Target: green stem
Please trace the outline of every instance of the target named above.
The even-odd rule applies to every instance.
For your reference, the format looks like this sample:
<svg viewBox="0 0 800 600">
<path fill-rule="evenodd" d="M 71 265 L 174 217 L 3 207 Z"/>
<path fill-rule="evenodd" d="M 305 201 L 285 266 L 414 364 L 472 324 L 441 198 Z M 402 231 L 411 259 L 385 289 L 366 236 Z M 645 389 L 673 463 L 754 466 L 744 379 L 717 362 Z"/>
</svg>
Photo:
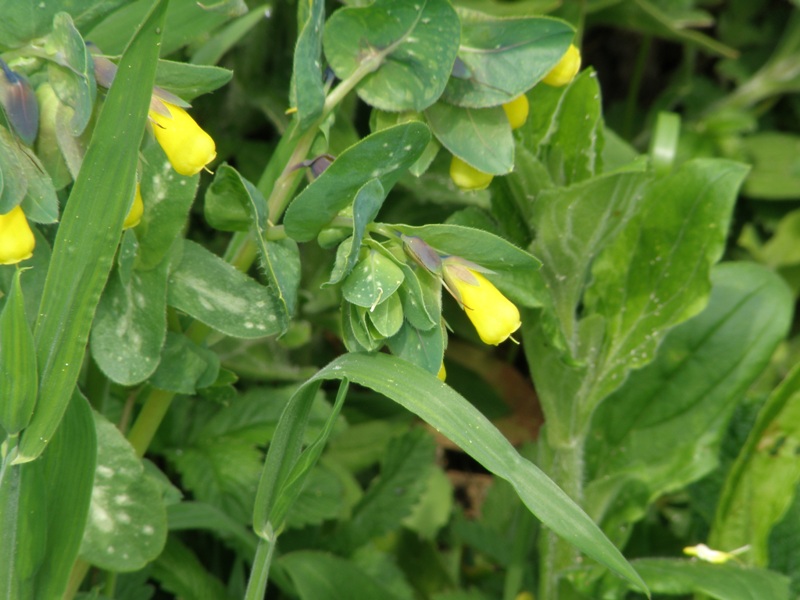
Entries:
<svg viewBox="0 0 800 600">
<path fill-rule="evenodd" d="M 157 389 L 152 389 L 148 395 L 142 408 L 128 435 L 128 439 L 139 457 L 143 457 L 174 398 L 175 393 Z"/>
<path fill-rule="evenodd" d="M 540 552 L 540 567 L 539 600 L 563 600 L 570 595 L 560 595 L 567 592 L 567 588 L 562 589 L 562 583 L 565 574 L 576 567 L 580 559 L 579 553 L 573 546 L 550 531 L 543 529 L 539 542 Z M 550 453 L 548 475 L 579 505 L 583 505 L 584 453 L 585 437 L 575 437 L 570 444 L 543 450 Z"/>
<path fill-rule="evenodd" d="M 271 563 L 277 540 L 276 535 L 271 535 L 260 538 L 258 545 L 244 600 L 260 600 L 264 598 Z"/>
<path fill-rule="evenodd" d="M 69 578 L 67 588 L 61 600 L 71 600 L 78 592 L 82 582 L 83 581 L 91 566 L 88 562 L 78 558 L 73 565 Z"/>
</svg>

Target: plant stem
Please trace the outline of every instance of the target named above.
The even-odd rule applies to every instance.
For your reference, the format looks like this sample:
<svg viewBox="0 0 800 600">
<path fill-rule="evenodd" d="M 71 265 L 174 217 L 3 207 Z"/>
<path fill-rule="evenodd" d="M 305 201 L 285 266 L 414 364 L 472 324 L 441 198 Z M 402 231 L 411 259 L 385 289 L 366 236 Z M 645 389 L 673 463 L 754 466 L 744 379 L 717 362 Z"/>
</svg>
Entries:
<svg viewBox="0 0 800 600">
<path fill-rule="evenodd" d="M 127 438 L 136 452 L 137 456 L 143 457 L 164 417 L 175 395 L 175 393 L 157 389 L 152 389 L 148 395 L 142 408 Z"/>
<path fill-rule="evenodd" d="M 581 560 L 579 552 L 569 543 L 563 540 L 548 530 L 543 530 L 539 541 L 540 553 L 540 567 L 539 600 L 565 600 L 566 596 L 561 596 L 563 576 L 570 570 L 575 568 Z M 543 449 L 542 454 L 548 453 L 549 462 L 547 470 L 550 477 L 580 506 L 583 502 L 584 456 L 585 436 L 574 437 L 570 444 Z"/>
<path fill-rule="evenodd" d="M 266 588 L 268 576 L 276 543 L 276 536 L 271 535 L 260 538 L 257 549 L 244 600 L 259 600 L 263 599 Z"/>
</svg>

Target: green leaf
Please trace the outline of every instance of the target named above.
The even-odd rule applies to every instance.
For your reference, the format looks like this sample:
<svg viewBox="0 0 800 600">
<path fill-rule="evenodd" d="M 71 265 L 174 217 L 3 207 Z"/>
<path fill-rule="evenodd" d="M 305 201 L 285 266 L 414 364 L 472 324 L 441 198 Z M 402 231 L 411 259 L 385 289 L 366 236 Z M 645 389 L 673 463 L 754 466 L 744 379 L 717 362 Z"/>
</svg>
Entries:
<svg viewBox="0 0 800 600">
<path fill-rule="evenodd" d="M 244 180 L 238 172 L 227 164 L 222 164 L 216 171 L 214 179 L 206 191 L 203 208 L 206 220 L 212 227 L 221 231 L 247 231 L 253 223 L 251 211 L 248 207 L 250 200 L 247 189 L 244 185 Z M 260 198 L 264 197 L 259 194 Z"/>
<path fill-rule="evenodd" d="M 547 169 L 553 181 L 565 185 L 577 183 L 602 172 L 602 159 L 605 137 L 599 86 L 596 74 L 592 69 L 585 69 L 565 87 L 555 87 L 544 85 L 537 86 L 529 94 L 530 107 L 536 107 L 530 112 L 527 122 L 519 129 L 519 137 L 522 143 Z"/>
<path fill-rule="evenodd" d="M 533 17 L 506 19 L 491 18 L 484 14 L 467 10 L 460 10 L 462 28 L 460 45 L 456 67 L 447 84 L 443 97 L 446 101 L 459 106 L 475 108 L 497 106 L 515 98 L 532 87 L 554 67 L 565 53 L 575 34 L 574 30 L 567 22 L 545 17 Z"/>
<path fill-rule="evenodd" d="M 281 310 L 276 315 L 279 319 L 280 332 L 285 334 L 296 308 L 298 288 L 300 277 L 300 264 L 299 251 L 296 243 L 289 239 L 274 241 L 266 239 L 267 211 L 266 201 L 259 190 L 230 166 L 222 164 L 210 189 L 212 205 L 215 215 L 227 225 L 238 228 L 241 217 L 240 211 L 229 208 L 223 209 L 221 204 L 237 204 L 246 210 L 247 223 L 253 228 L 260 254 L 262 266 L 276 298 L 276 304 Z"/>
<path fill-rule="evenodd" d="M 344 80 L 358 72 L 365 74 L 356 89 L 360 97 L 370 105 L 386 111 L 422 110 L 434 103 L 443 92 L 455 59 L 459 41 L 460 21 L 450 3 L 444 0 L 378 0 L 369 6 L 341 8 L 329 18 L 325 28 L 323 41 L 326 57 L 337 76 Z"/>
<path fill-rule="evenodd" d="M 404 321 L 402 302 L 400 298 L 399 294 L 393 294 L 384 302 L 382 302 L 369 311 L 368 316 L 371 323 L 380 335 L 386 338 L 393 336 L 398 332 Z"/>
<path fill-rule="evenodd" d="M 296 551 L 282 556 L 278 563 L 288 574 L 295 586 L 301 600 L 372 600 L 379 598 L 390 600 L 398 600 L 388 590 L 358 567 L 346 559 L 330 554 L 313 551 Z"/>
<path fill-rule="evenodd" d="M 220 580 L 212 575 L 207 567 L 200 562 L 192 550 L 185 546 L 175 536 L 170 536 L 163 551 L 153 565 L 152 570 L 152 577 L 156 579 L 164 590 L 171 592 L 177 597 L 188 598 L 202 598 L 206 600 L 231 600 Z"/>
<path fill-rule="evenodd" d="M 158 367 L 153 374 L 150 382 L 156 388 L 182 394 L 194 394 L 198 390 L 212 385 L 217 378 L 219 370 L 219 360 L 214 352 L 204 347 L 197 345 L 184 335 L 168 331 L 158 363 Z"/>
<path fill-rule="evenodd" d="M 131 386 L 146 380 L 157 368 L 166 333 L 166 320 L 165 315 L 169 259 L 164 261 L 158 268 L 147 271 L 134 271 L 127 281 L 123 281 L 119 271 L 113 272 L 100 300 L 91 333 L 91 352 L 100 369 L 113 381 L 122 385 Z"/>
<path fill-rule="evenodd" d="M 195 65 L 187 63 L 164 60 L 159 60 L 157 67 L 155 79 L 156 84 L 186 101 L 190 101 L 199 96 L 213 91 L 227 84 L 231 79 L 233 74 L 231 70 L 213 66 Z"/>
<path fill-rule="evenodd" d="M 6 214 L 21 202 L 25 198 L 27 190 L 27 179 L 25 175 L 26 170 L 22 165 L 21 158 L 13 146 L 18 143 L 4 127 L 0 126 L 0 214 Z"/>
<path fill-rule="evenodd" d="M 255 554 L 256 544 L 256 538 L 252 532 L 225 512 L 210 504 L 194 501 L 185 501 L 167 506 L 167 514 L 169 531 L 198 530 L 208 530 L 214 532 L 224 539 L 233 539 L 242 547 L 246 547 L 251 554 Z"/>
<path fill-rule="evenodd" d="M 389 298 L 398 288 L 402 284 L 404 277 L 403 271 L 392 261 L 377 251 L 370 250 L 365 258 L 359 262 L 344 282 L 342 292 L 344 299 L 357 306 L 372 309 Z"/>
<path fill-rule="evenodd" d="M 747 137 L 742 140 L 744 154 L 754 167 L 744 184 L 744 193 L 749 197 L 766 200 L 794 200 L 800 197 L 800 144 L 800 136 L 776 132 L 764 132 Z"/>
<path fill-rule="evenodd" d="M 79 27 L 87 26 L 125 3 L 125 0 L 72 0 L 68 3 L 56 2 L 42 4 L 33 2 L 20 2 L 16 0 L 0 0 L 0 13 L 3 17 L 0 27 L 0 38 L 3 46 L 17 47 L 37 37 L 43 36 L 50 31 L 56 13 L 66 9 L 72 18 Z M 141 18 L 130 25 L 134 27 L 141 22 Z M 125 41 L 130 37 L 130 31 Z"/>
<path fill-rule="evenodd" d="M 166 541 L 166 513 L 160 485 L 148 475 L 132 447 L 117 428 L 104 417 L 95 411 L 94 416 L 97 435 L 98 455 L 93 487 L 91 507 L 80 551 L 81 558 L 95 566 L 111 571 L 131 571 L 140 569 L 160 554 Z"/>
<path fill-rule="evenodd" d="M 165 23 L 161 52 L 162 56 L 168 56 L 197 38 L 204 38 L 212 31 L 232 18 L 241 15 L 239 11 L 212 10 L 200 5 L 194 0 L 170 0 Z M 142 21 L 151 3 L 151 0 L 138 0 L 127 3 L 93 28 L 85 38 L 92 40 L 107 55 L 119 55 L 131 38 L 131 30 Z"/>
<path fill-rule="evenodd" d="M 620 233 L 632 216 L 641 210 L 641 197 L 649 178 L 640 173 L 620 173 L 601 176 L 569 187 L 546 190 L 538 195 L 530 216 L 530 225 L 537 235 L 530 249 L 544 263 L 540 273 L 550 292 L 550 300 L 566 339 L 574 345 L 578 318 L 577 309 L 590 278 L 590 268 L 596 258 Z"/>
<path fill-rule="evenodd" d="M 431 436 L 423 430 L 415 429 L 390 441 L 383 457 L 380 474 L 353 509 L 351 519 L 343 523 L 335 537 L 337 546 L 343 548 L 347 554 L 362 546 L 371 539 L 376 538 L 398 527 L 401 521 L 410 514 L 413 506 L 418 502 L 426 483 L 425 476 L 429 468 L 433 465 L 435 445 Z"/>
<path fill-rule="evenodd" d="M 556 485 L 534 465 L 521 457 L 500 432 L 475 408 L 461 396 L 429 373 L 402 360 L 383 354 L 348 354 L 333 361 L 305 384 L 301 390 L 315 389 L 320 381 L 345 377 L 353 382 L 381 393 L 416 414 L 456 444 L 491 472 L 510 483 L 530 510 L 549 528 L 602 564 L 642 589 L 646 589 L 638 575 L 589 517 Z M 302 393 L 298 393 L 295 399 L 287 408 L 269 450 L 266 463 L 278 479 L 285 476 L 276 472 L 280 469 L 285 472 L 298 449 L 304 426 L 302 416 L 307 409 Z"/>
<path fill-rule="evenodd" d="M 384 191 L 388 193 L 405 170 L 413 164 L 424 150 L 430 140 L 429 130 L 423 123 L 409 122 L 385 129 L 368 136 L 346 150 L 316 179 L 297 196 L 287 210 L 285 218 L 285 226 L 288 235 L 298 241 L 310 241 L 343 209 L 350 205 L 361 188 L 372 179 L 379 179 Z"/>
<path fill-rule="evenodd" d="M 751 600 L 756 599 L 789 600 L 788 578 L 772 571 L 750 568 L 745 568 L 732 564 L 717 565 L 700 562 L 674 559 L 639 559 L 632 563 L 651 589 L 657 593 L 671 595 L 682 595 L 696 593 L 706 594 L 717 600 Z"/>
<path fill-rule="evenodd" d="M 717 547 L 728 548 L 727 544 L 741 542 L 752 547 L 743 559 L 756 566 L 768 566 L 768 544 L 770 532 L 789 509 L 795 497 L 800 474 L 796 457 L 800 447 L 800 431 L 798 417 L 800 413 L 800 367 L 795 366 L 780 385 L 770 394 L 726 478 L 719 501 L 709 541 Z"/>
<path fill-rule="evenodd" d="M 699 315 L 672 330 L 663 341 L 653 362 L 630 375 L 624 385 L 599 406 L 595 414 L 586 452 L 587 470 L 592 481 L 585 490 L 587 510 L 610 532 L 622 531 L 626 525 L 642 517 L 653 500 L 699 479 L 717 466 L 721 442 L 733 411 L 747 389 L 764 369 L 777 345 L 785 336 L 790 325 L 793 301 L 789 290 L 778 276 L 755 263 L 724 263 L 712 271 L 712 290 L 708 305 Z M 770 507 L 779 496 L 773 491 L 760 497 L 771 497 Z M 792 496 L 794 487 L 787 480 L 784 492 Z M 739 546 L 716 544 L 718 548 L 732 549 Z M 764 507 L 764 503 L 756 502 L 753 506 Z"/>
<path fill-rule="evenodd" d="M 434 327 L 423 330 L 415 326 L 409 321 L 405 321 L 399 331 L 386 342 L 394 355 L 420 367 L 432 374 L 436 374 L 441 367 L 445 348 L 447 343 L 446 333 L 440 317 L 438 322 Z"/>
<path fill-rule="evenodd" d="M 54 187 L 59 191 L 72 181 L 72 176 L 65 158 L 62 154 L 57 132 L 57 123 L 59 110 L 61 105 L 51 85 L 45 82 L 36 89 L 36 95 L 39 108 L 39 129 L 34 148 L 37 156 L 47 173 L 51 177 Z"/>
<path fill-rule="evenodd" d="M 710 290 L 709 267 L 722 257 L 731 213 L 738 189 L 747 171 L 744 165 L 728 161 L 699 159 L 684 164 L 671 175 L 653 183 L 645 195 L 642 213 L 630 221 L 592 264 L 593 281 L 585 294 L 586 314 L 596 314 L 607 319 L 603 366 L 593 401 L 598 401 L 619 385 L 626 372 L 649 362 L 665 330 L 698 313 L 705 305 Z"/>
<path fill-rule="evenodd" d="M 374 220 L 384 201 L 386 194 L 379 179 L 371 179 L 358 190 L 353 203 L 353 235 L 343 242 L 337 251 L 336 261 L 329 280 L 325 285 L 330 285 L 338 283 L 352 271 L 356 263 L 361 249 L 361 245 L 367 226 Z"/>
<path fill-rule="evenodd" d="M 184 312 L 224 334 L 241 338 L 252 338 L 274 335 L 280 332 L 279 310 L 277 302 L 271 291 L 196 243 L 185 240 L 180 262 L 170 274 L 168 293 L 168 304 Z"/>
<path fill-rule="evenodd" d="M 305 130 L 321 116 L 325 100 L 325 90 L 323 86 L 321 60 L 323 30 L 325 18 L 325 2 L 321 0 L 313 0 L 310 2 L 298 3 L 298 23 L 302 23 L 295 49 L 292 87 L 291 91 L 297 111 L 300 130 Z"/>
<path fill-rule="evenodd" d="M 147 270 L 158 267 L 172 250 L 174 244 L 180 245 L 180 238 L 186 223 L 197 188 L 200 176 L 184 177 L 175 172 L 158 144 L 152 143 L 143 150 L 143 168 L 141 184 L 141 191 L 145 208 L 141 223 L 134 229 L 139 245 L 136 263 L 136 269 Z"/>
<path fill-rule="evenodd" d="M 41 471 L 45 484 L 46 512 L 37 517 L 47 522 L 47 544 L 41 567 L 36 576 L 37 598 L 60 598 L 65 591 L 70 573 L 77 557 L 90 505 L 95 467 L 97 442 L 91 408 L 85 398 L 76 389 L 61 424 L 43 455 L 41 460 L 34 463 Z M 34 465 L 26 464 L 21 468 L 28 468 Z"/>
<path fill-rule="evenodd" d="M 419 237 L 441 254 L 459 256 L 495 272 L 491 277 L 492 282 L 515 303 L 524 306 L 536 305 L 540 302 L 535 295 L 533 282 L 542 263 L 534 256 L 495 234 L 483 230 L 451 224 L 432 224 L 420 226 L 394 225 L 389 226 L 404 235 Z M 428 305 L 428 311 L 435 319 L 442 310 L 434 310 L 435 306 L 440 305 L 440 300 L 432 305 Z M 419 274 L 421 281 L 424 276 Z"/>
<path fill-rule="evenodd" d="M 45 492 L 45 483 L 41 466 L 37 463 L 26 465 L 4 467 L 0 473 L 0 591 L 8 598 L 33 599 L 34 582 L 33 578 L 43 562 L 47 545 L 47 525 L 46 521 L 47 503 Z"/>
<path fill-rule="evenodd" d="M 479 109 L 458 107 L 440 101 L 427 109 L 425 113 L 429 125 L 436 138 L 446 149 L 480 171 L 497 175 L 503 175 L 512 171 L 514 164 L 514 141 L 508 119 L 502 108 L 496 107 Z"/>
<path fill-rule="evenodd" d="M 58 200 L 51 180 L 37 155 L 24 147 L 4 128 L 0 126 L 0 158 L 2 162 L 0 168 L 0 214 L 4 214 L 21 202 L 21 206 L 27 218 L 31 221 L 39 223 L 55 223 L 58 219 Z"/>
<path fill-rule="evenodd" d="M 70 134 L 77 137 L 83 132 L 90 120 L 95 100 L 97 87 L 94 74 L 94 66 L 88 49 L 68 13 L 60 12 L 55 17 L 53 23 L 53 32 L 45 46 L 57 58 L 57 62 L 48 62 L 48 78 L 56 94 L 63 104 L 72 110 L 69 127 Z"/>
<path fill-rule="evenodd" d="M 286 523 L 287 528 L 301 528 L 311 525 L 319 525 L 325 521 L 339 516 L 345 508 L 343 483 L 333 471 L 316 465 L 310 471 L 301 491 L 296 500 L 292 504 L 292 508 L 287 516 Z"/>
<path fill-rule="evenodd" d="M 0 426 L 9 435 L 15 435 L 28 424 L 33 413 L 37 397 L 38 379 L 37 375 L 36 352 L 33 336 L 26 314 L 24 298 L 20 280 L 23 270 L 17 268 L 11 285 L 10 292 L 0 315 L 0 398 L 4 399 L 0 406 Z"/>
<path fill-rule="evenodd" d="M 265 3 L 253 8 L 247 13 L 220 28 L 192 54 L 190 61 L 193 64 L 202 64 L 213 65 L 218 63 L 224 54 L 239 42 L 252 29 L 268 16 L 272 7 L 271 3 Z"/>
<path fill-rule="evenodd" d="M 58 426 L 72 394 L 80 369 L 95 308 L 109 273 L 134 185 L 139 144 L 143 134 L 162 28 L 165 3 L 157 1 L 122 59 L 117 77 L 107 96 L 79 175 L 73 187 L 57 233 L 34 336 L 36 340 L 40 373 L 40 400 L 31 423 L 22 436 L 18 463 L 32 460 L 40 454 Z"/>
</svg>

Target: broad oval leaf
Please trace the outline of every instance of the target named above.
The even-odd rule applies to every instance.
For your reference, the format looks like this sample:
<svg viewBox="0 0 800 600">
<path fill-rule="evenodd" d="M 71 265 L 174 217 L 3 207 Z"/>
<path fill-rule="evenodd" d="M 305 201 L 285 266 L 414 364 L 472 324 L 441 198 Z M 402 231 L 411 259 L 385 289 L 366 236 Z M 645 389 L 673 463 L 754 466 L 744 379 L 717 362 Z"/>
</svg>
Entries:
<svg viewBox="0 0 800 600">
<path fill-rule="evenodd" d="M 442 101 L 428 108 L 425 113 L 432 132 L 446 149 L 480 171 L 497 175 L 503 175 L 512 171 L 514 164 L 514 140 L 508 118 L 501 107 L 483 108 L 461 108 Z"/>
<path fill-rule="evenodd" d="M 98 454 L 90 510 L 80 550 L 81 557 L 92 564 L 106 570 L 120 572 L 140 569 L 159 555 L 165 543 L 167 530 L 166 513 L 160 485 L 148 474 L 133 448 L 116 427 L 96 411 L 94 417 L 97 434 Z"/>
<path fill-rule="evenodd" d="M 133 271 L 127 281 L 123 280 L 119 271 L 115 271 L 111 276 L 98 306 L 91 333 L 91 346 L 92 356 L 102 371 L 114 382 L 128 386 L 142 382 L 152 374 L 158 365 L 161 349 L 166 335 L 166 320 L 165 316 L 168 260 L 164 260 L 158 268 L 147 271 Z"/>
<path fill-rule="evenodd" d="M 277 301 L 271 291 L 198 244 L 187 240 L 184 244 L 181 260 L 170 275 L 168 293 L 168 304 L 188 314 L 215 329 L 230 336 L 242 338 L 254 338 L 277 334 L 280 330 Z"/>
<path fill-rule="evenodd" d="M 323 39 L 325 55 L 339 79 L 346 79 L 360 70 L 365 75 L 356 89 L 360 97 L 370 105 L 386 111 L 422 110 L 434 103 L 444 90 L 456 56 L 460 34 L 460 21 L 454 9 L 447 0 L 378 0 L 369 6 L 343 8 L 333 14 L 326 25 Z"/>
<path fill-rule="evenodd" d="M 376 251 L 369 251 L 368 255 L 357 265 L 347 278 L 342 287 L 343 297 L 349 302 L 361 307 L 372 309 L 389 298 L 403 282 L 405 273 L 392 261 Z"/>
<path fill-rule="evenodd" d="M 551 18 L 539 17 L 496 19 L 474 11 L 460 10 L 462 24 L 461 43 L 458 53 L 458 67 L 448 82 L 443 97 L 447 101 L 460 106 L 477 108 L 500 105 L 513 99 L 532 87 L 554 67 L 566 51 L 574 36 L 574 29 L 566 22 Z"/>
</svg>

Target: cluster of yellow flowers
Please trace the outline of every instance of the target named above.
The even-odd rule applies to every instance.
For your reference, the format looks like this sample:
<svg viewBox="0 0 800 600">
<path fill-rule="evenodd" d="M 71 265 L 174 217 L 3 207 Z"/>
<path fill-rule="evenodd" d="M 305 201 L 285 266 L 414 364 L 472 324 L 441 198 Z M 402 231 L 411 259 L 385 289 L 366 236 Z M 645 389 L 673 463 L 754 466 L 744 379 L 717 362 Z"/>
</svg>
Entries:
<svg viewBox="0 0 800 600">
<path fill-rule="evenodd" d="M 184 176 L 195 175 L 209 164 L 216 156 L 215 143 L 209 134 L 203 130 L 183 108 L 159 98 L 159 90 L 155 90 L 149 113 L 149 118 L 153 125 L 153 133 L 175 171 Z M 35 246 L 35 238 L 21 206 L 17 206 L 5 214 L 0 214 L 0 264 L 5 265 L 18 263 L 31 257 Z M 133 202 L 123 224 L 123 229 L 135 227 L 140 223 L 144 210 L 144 206 L 139 183 L 135 187 Z M 113 78 L 113 73 L 103 81 L 110 83 Z M 103 65 L 108 70 L 110 66 Z"/>
<path fill-rule="evenodd" d="M 493 179 L 493 175 L 481 171 L 454 155 L 451 160 L 450 175 L 454 183 L 461 189 L 467 191 L 479 191 L 487 188 Z M 547 85 L 555 87 L 563 87 L 572 81 L 579 71 L 581 63 L 581 57 L 580 52 L 576 46 L 571 44 L 564 55 L 556 65 L 541 81 Z M 522 94 L 509 102 L 502 105 L 512 129 L 518 129 L 526 122 L 529 112 L 529 103 L 526 95 Z"/>
</svg>

